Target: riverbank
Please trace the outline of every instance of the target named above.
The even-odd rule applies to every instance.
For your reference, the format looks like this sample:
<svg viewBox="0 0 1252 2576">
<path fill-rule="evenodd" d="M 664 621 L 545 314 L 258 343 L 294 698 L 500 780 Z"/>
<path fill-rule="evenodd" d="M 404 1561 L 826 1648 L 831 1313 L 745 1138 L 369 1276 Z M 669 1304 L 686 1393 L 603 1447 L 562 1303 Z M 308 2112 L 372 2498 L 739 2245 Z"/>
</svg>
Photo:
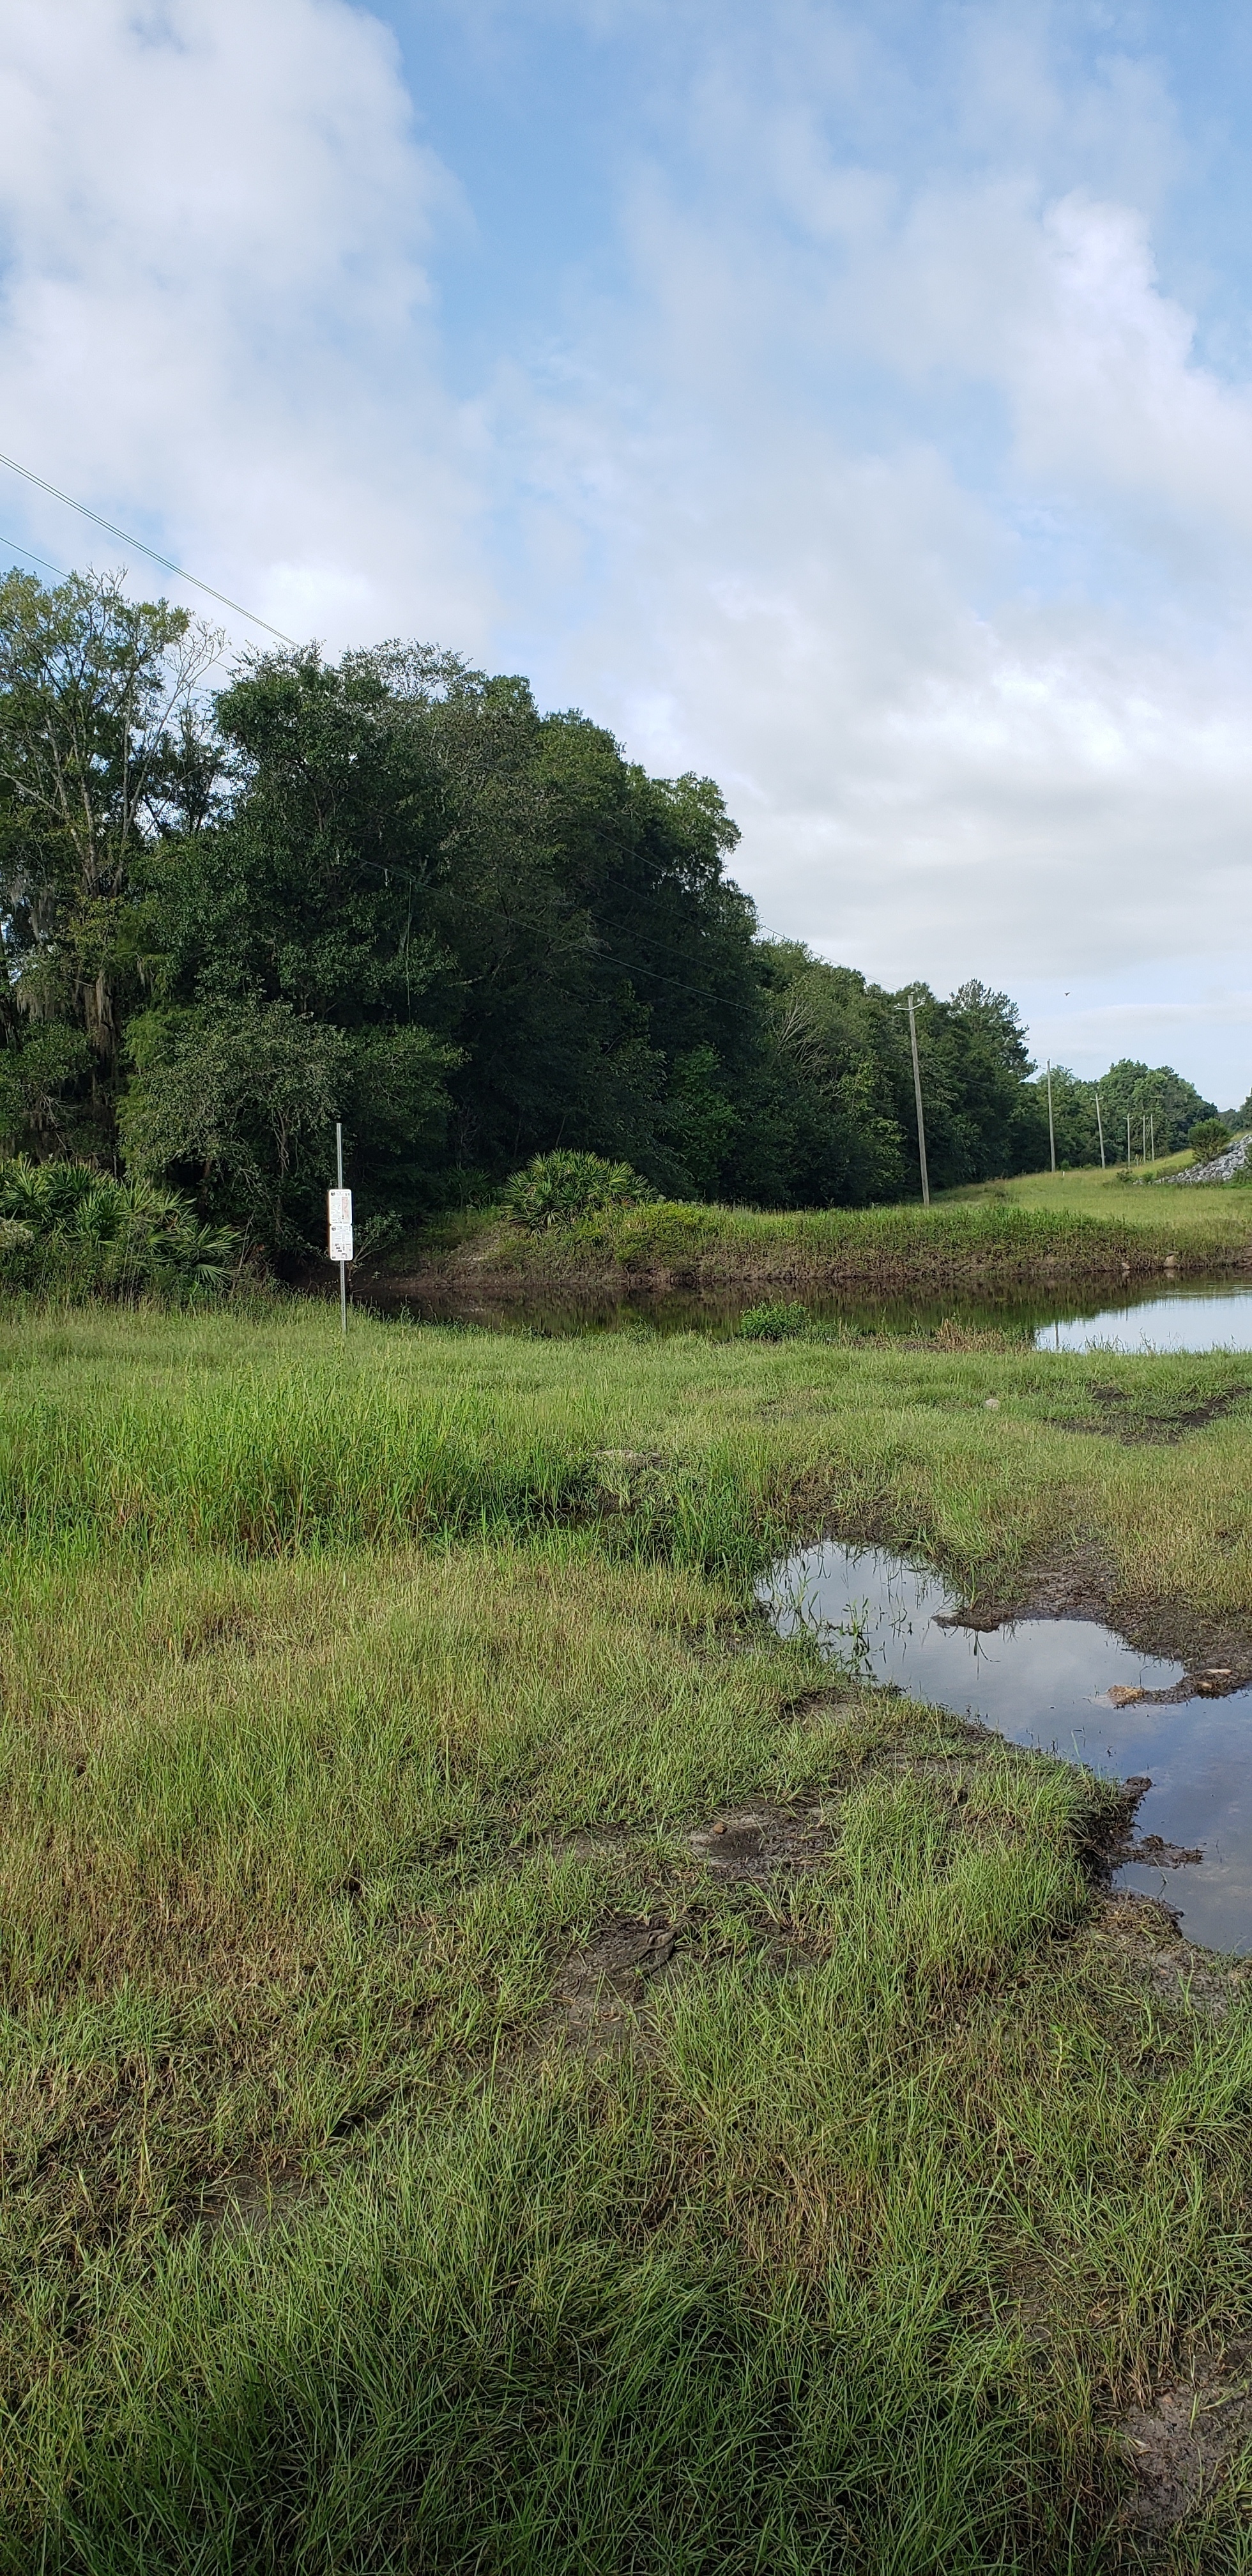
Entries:
<svg viewBox="0 0 1252 2576">
<path fill-rule="evenodd" d="M 731 1286 L 889 1292 L 907 1287 L 992 1292 L 1018 1285 L 1127 1279 L 1252 1268 L 1252 1192 L 1122 1185 L 1098 1175 L 1048 1175 L 922 1206 L 773 1213 L 671 1201 L 625 1209 L 533 1234 L 490 1213 L 438 1221 L 414 1246 L 359 1284 L 359 1292 L 387 1304 L 452 1295 L 471 1299 L 574 1287 L 587 1294 L 682 1287 L 708 1293 Z"/>
<path fill-rule="evenodd" d="M 1245 2209 L 1252 2043 L 1246 1972 L 1191 1954 L 1155 1908 L 1102 1901 L 1091 1868 L 1116 1802 L 1088 1775 L 861 1684 L 753 1614 L 752 1585 L 782 1547 L 836 1525 L 926 1552 L 974 1602 L 1022 1602 L 1052 1569 L 1125 1622 L 1195 1618 L 1252 1649 L 1252 1397 L 1239 1355 L 1091 1363 L 1024 1351 L 858 1352 L 823 1343 L 539 1342 L 337 1320 L 303 1304 L 263 1318 L 83 1314 L 0 1326 L 5 1999 L 0 2341 L 7 2419 L 0 2567 L 95 2571 L 426 2566 L 721 2576 L 845 2561 L 883 2574 L 1238 2564 L 1239 2509 L 1227 2490 L 1167 2537 L 1132 2443 L 1165 2439 L 1161 2392 L 1182 2382 L 1228 2431 L 1240 2424 L 1229 2355 L 1252 2312 Z"/>
</svg>

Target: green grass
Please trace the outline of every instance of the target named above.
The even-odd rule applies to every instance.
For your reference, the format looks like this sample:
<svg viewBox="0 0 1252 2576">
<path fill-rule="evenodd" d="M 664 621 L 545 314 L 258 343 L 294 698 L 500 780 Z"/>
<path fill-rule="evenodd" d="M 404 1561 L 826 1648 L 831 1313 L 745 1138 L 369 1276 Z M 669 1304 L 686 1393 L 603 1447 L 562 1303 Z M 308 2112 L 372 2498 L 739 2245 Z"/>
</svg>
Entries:
<svg viewBox="0 0 1252 2576">
<path fill-rule="evenodd" d="M 1108 2570 L 1128 2564 L 1114 2421 L 1197 2343 L 1247 2327 L 1252 2020 L 1240 1981 L 1214 2019 L 1090 1906 L 1080 1853 L 1102 1793 L 1079 1773 L 855 1685 L 751 1617 L 751 1579 L 787 1536 L 871 1524 L 937 1556 L 974 1588 L 1000 1588 L 1077 1539 L 1106 1561 L 1117 1596 L 1247 1619 L 1252 1600 L 1246 1509 L 1252 1403 L 1169 1446 L 1123 1446 L 1098 1432 L 1090 1362 L 1008 1350 L 506 1339 L 379 1326 L 298 1309 L 261 1320 L 87 1314 L 0 1327 L 2 1818 L 0 2569 L 561 2571 Z M 561 2009 L 562 1965 L 612 1922 L 676 1926 L 676 1971 L 585 2046 Z M 799 1879 L 726 1885 L 688 1840 L 714 1814 L 762 1797 L 813 1822 L 826 1855 Z M 1102 1361 L 1146 1430 L 1243 1381 L 1238 1360 Z M 1241 2566 L 1239 2489 L 1162 2563 Z"/>
<path fill-rule="evenodd" d="M 914 1287 L 960 1282 L 1002 1286 L 1060 1275 L 1076 1279 L 1141 1274 L 1172 1260 L 1181 1271 L 1246 1264 L 1252 1256 L 1252 1193 L 1233 1187 L 1177 1189 L 1123 1182 L 1096 1171 L 1047 1174 L 943 1194 L 931 1204 L 772 1213 L 707 1204 L 664 1202 L 615 1211 L 536 1235 L 480 1212 L 457 1222 L 443 1218 L 393 1269 L 395 1281 L 407 1276 L 464 1290 L 521 1281 L 534 1286 L 679 1279 L 709 1288 L 729 1281 Z"/>
<path fill-rule="evenodd" d="M 1247 1240 L 1252 1223 L 1252 1197 L 1245 1183 L 1168 1186 L 1172 1176 L 1191 1168 L 1194 1157 L 1185 1150 L 1146 1167 L 1134 1165 L 1129 1183 L 1114 1166 L 1047 1172 L 977 1185 L 944 1194 L 935 1204 L 940 1207 L 994 1205 L 1019 1209 L 1038 1215 L 1083 1216 L 1144 1231 L 1162 1230 L 1182 1247 L 1195 1236 L 1222 1241 Z"/>
<path fill-rule="evenodd" d="M 555 1534 L 609 1556 L 651 1554 L 744 1582 L 790 1537 L 838 1526 L 920 1547 L 972 1588 L 1010 1590 L 1036 1559 L 1084 1543 L 1109 1563 L 1114 1597 L 1125 1604 L 1175 1598 L 1217 1615 L 1252 1605 L 1252 1529 L 1246 1513 L 1252 1398 L 1178 1444 L 1126 1446 L 1107 1435 L 1110 1411 L 1088 1392 L 1095 1380 L 1127 1392 L 1129 1423 L 1168 1429 L 1176 1411 L 1252 1384 L 1241 1354 L 1135 1360 L 1035 1352 L 989 1334 L 953 1335 L 953 1349 L 793 1340 L 778 1344 L 607 1336 L 545 1340 L 354 1321 L 345 1346 L 332 1312 L 304 1305 L 266 1321 L 131 1315 L 25 1321 L 0 1336 L 0 1525 L 14 1554 L 110 1550 L 134 1560 L 205 1549 L 261 1558 L 294 1552 Z"/>
</svg>

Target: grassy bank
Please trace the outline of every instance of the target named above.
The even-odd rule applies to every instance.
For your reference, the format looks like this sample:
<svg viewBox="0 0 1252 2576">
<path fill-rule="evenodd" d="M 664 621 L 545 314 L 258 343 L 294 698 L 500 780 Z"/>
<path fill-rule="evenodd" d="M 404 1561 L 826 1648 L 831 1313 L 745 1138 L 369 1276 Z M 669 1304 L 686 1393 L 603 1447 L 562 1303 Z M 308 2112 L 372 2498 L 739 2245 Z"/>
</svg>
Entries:
<svg viewBox="0 0 1252 2576">
<path fill-rule="evenodd" d="M 709 1288 L 746 1281 L 816 1288 L 1008 1288 L 1013 1282 L 1138 1277 L 1171 1264 L 1182 1274 L 1252 1262 L 1252 1193 L 1234 1189 L 1177 1189 L 1121 1184 L 1097 1171 L 994 1184 L 932 1204 L 775 1213 L 673 1202 L 627 1208 L 536 1234 L 490 1216 L 442 1221 L 386 1275 L 389 1293 L 438 1285 L 479 1293 L 522 1283 L 531 1286 L 688 1283 Z"/>
<path fill-rule="evenodd" d="M 127 2569 L 786 2571 L 1243 2566 L 1239 2486 L 1163 2538 L 1118 2519 L 1131 2481 L 1115 2426 L 1169 2372 L 1238 2335 L 1248 2316 L 1252 2022 L 1239 1979 L 1189 1994 L 1187 1955 L 1131 1908 L 1117 1925 L 1090 1904 L 1082 1854 L 1103 1794 L 1079 1774 L 852 1683 L 751 1617 L 750 1581 L 784 1536 L 862 1520 L 929 1549 L 974 1590 L 1004 1590 L 1079 1544 L 1121 1602 L 1252 1624 L 1252 1548 L 1244 1512 L 1252 1431 L 1238 1360 L 1108 1361 L 1138 1442 L 1111 1440 L 1086 1361 L 987 1348 L 944 1354 L 676 1341 L 530 1342 L 357 1323 L 343 1350 L 330 1319 L 304 1309 L 269 1320 L 92 1317 L 0 1328 L 4 2175 L 0 2568 Z M 1198 1431 L 1184 1419 L 1210 1396 L 1235 1401 Z"/>
</svg>

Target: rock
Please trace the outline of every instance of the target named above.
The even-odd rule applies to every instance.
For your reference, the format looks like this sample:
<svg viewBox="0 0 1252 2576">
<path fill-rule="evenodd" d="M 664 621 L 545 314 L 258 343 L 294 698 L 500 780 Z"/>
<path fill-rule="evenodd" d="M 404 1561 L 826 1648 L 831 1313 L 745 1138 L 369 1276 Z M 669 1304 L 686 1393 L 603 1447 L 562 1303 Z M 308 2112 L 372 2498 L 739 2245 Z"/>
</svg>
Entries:
<svg viewBox="0 0 1252 2576">
<path fill-rule="evenodd" d="M 1246 1165 L 1252 1152 L 1252 1135 L 1237 1139 L 1219 1155 L 1208 1162 L 1167 1177 L 1166 1185 L 1193 1185 L 1218 1184 L 1232 1180 Z"/>
</svg>

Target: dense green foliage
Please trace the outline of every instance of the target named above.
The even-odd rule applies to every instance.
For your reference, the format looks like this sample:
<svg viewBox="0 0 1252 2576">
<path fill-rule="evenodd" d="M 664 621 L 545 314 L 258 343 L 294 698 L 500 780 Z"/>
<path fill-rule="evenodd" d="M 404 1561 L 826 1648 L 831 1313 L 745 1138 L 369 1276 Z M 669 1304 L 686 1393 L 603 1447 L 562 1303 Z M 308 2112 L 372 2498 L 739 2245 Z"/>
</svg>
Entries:
<svg viewBox="0 0 1252 2576">
<path fill-rule="evenodd" d="M 55 1160 L 39 1165 L 22 1156 L 0 1165 L 0 1285 L 41 1295 L 155 1296 L 174 1303 L 225 1286 L 239 1245 L 229 1230 L 202 1225 L 186 1200 L 141 1178 L 121 1182 L 82 1163 Z"/>
<path fill-rule="evenodd" d="M 1231 1140 L 1229 1128 L 1220 1117 L 1201 1119 L 1190 1131 L 1189 1141 L 1196 1164 L 1202 1163 L 1224 1152 Z"/>
<path fill-rule="evenodd" d="M 530 1231 L 539 1231 L 558 1223 L 568 1225 L 611 1208 L 651 1202 L 657 1195 L 627 1163 L 610 1163 L 592 1154 L 560 1150 L 547 1155 L 535 1155 L 525 1169 L 513 1176 L 502 1195 L 507 1214 Z"/>
<path fill-rule="evenodd" d="M 0 1142 L 33 1157 L 82 1157 L 190 1192 L 203 1214 L 295 1255 L 319 1238 L 334 1119 L 342 1119 L 366 1246 L 395 1235 L 423 1211 L 489 1196 L 529 1157 L 563 1151 L 628 1163 L 661 1193 L 784 1207 L 875 1202 L 917 1194 L 919 1174 L 908 1025 L 901 998 L 795 944 L 759 938 L 752 905 L 724 872 L 738 835 L 711 780 L 653 780 L 581 713 L 540 714 L 524 679 L 478 674 L 453 656 L 393 644 L 328 663 L 313 649 L 247 660 L 211 702 L 203 689 L 221 639 L 165 605 L 131 605 L 111 581 L 78 576 L 52 589 L 16 572 L 0 585 Z M 946 1000 L 915 987 L 930 1176 L 938 1188 L 1045 1165 L 1047 1108 L 1011 1001 L 971 981 Z M 1162 1152 L 1209 1106 L 1174 1075 L 1123 1065 L 1106 1078 L 1106 1129 L 1147 1104 Z M 1093 1089 L 1058 1074 L 1053 1085 L 1061 1160 L 1096 1160 Z"/>
<path fill-rule="evenodd" d="M 1108 1165 L 1133 1165 L 1178 1151 L 1189 1142 L 1194 1127 L 1217 1116 L 1213 1105 L 1170 1067 L 1151 1068 L 1136 1060 L 1122 1059 L 1096 1082 L 1080 1080 L 1063 1068 L 1053 1067 L 1051 1076 L 1057 1163 L 1075 1168 L 1100 1162 L 1102 1122 L 1104 1157 Z"/>
</svg>

